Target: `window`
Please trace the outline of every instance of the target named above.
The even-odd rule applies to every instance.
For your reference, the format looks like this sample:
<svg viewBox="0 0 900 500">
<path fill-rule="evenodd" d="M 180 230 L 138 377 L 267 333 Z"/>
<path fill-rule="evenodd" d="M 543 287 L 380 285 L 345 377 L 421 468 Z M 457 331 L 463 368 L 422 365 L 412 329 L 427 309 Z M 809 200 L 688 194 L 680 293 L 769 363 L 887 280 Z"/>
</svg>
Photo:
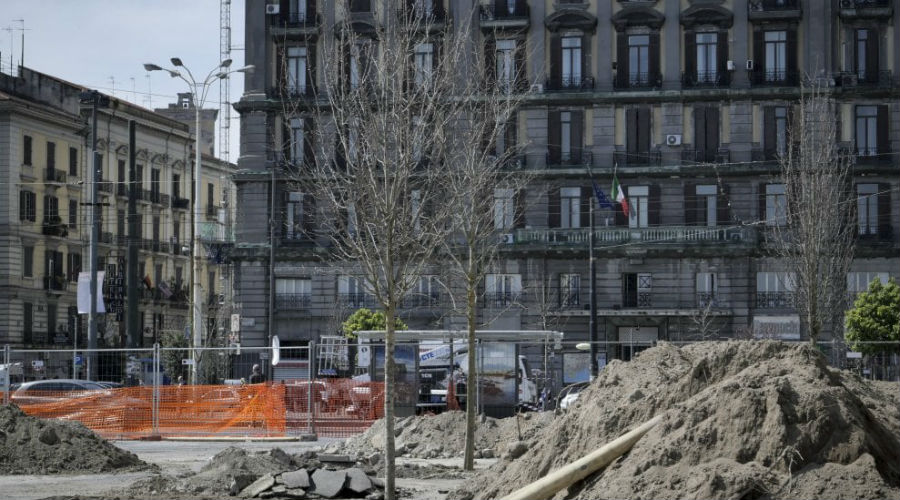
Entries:
<svg viewBox="0 0 900 500">
<path fill-rule="evenodd" d="M 215 209 L 214 190 L 214 183 L 207 183 L 207 214 L 209 215 L 213 214 Z"/>
<path fill-rule="evenodd" d="M 566 36 L 561 39 L 562 55 L 561 65 L 562 71 L 562 87 L 565 88 L 582 86 L 582 41 L 581 36 Z"/>
<path fill-rule="evenodd" d="M 516 40 L 496 40 L 496 52 L 495 56 L 496 68 L 497 82 L 500 89 L 505 92 L 510 92 L 514 89 L 518 68 L 516 68 L 515 52 L 516 44 Z"/>
<path fill-rule="evenodd" d="M 649 199 L 649 186 L 630 186 L 626 188 L 628 192 L 627 197 L 629 208 L 628 221 L 630 228 L 647 228 L 649 221 L 648 217 Z"/>
<path fill-rule="evenodd" d="M 511 305 L 518 300 L 522 289 L 521 284 L 521 276 L 518 274 L 487 274 L 485 277 L 485 287 L 486 293 L 485 302 L 488 307 L 503 307 Z"/>
<path fill-rule="evenodd" d="M 23 165 L 30 166 L 32 165 L 32 148 L 33 140 L 31 136 L 25 135 L 23 138 Z"/>
<path fill-rule="evenodd" d="M 172 198 L 175 199 L 180 198 L 180 174 L 173 174 L 172 179 Z"/>
<path fill-rule="evenodd" d="M 350 59 L 349 78 L 351 88 L 356 89 L 365 78 L 368 73 L 368 60 L 373 50 L 371 42 L 367 40 L 356 42 L 350 49 Z"/>
<path fill-rule="evenodd" d="M 694 161 L 711 163 L 716 162 L 718 158 L 719 138 L 719 111 L 718 107 L 708 106 L 696 106 L 693 111 L 694 118 L 695 146 L 695 156 Z"/>
<path fill-rule="evenodd" d="M 179 218 L 175 218 L 173 221 L 173 228 L 172 243 L 177 246 L 181 240 L 180 235 L 181 222 Z M 179 249 L 176 248 L 174 251 L 179 253 Z"/>
<path fill-rule="evenodd" d="M 53 337 L 56 332 L 57 326 L 57 320 L 58 308 L 57 304 L 48 303 L 46 308 L 47 310 L 47 331 L 48 335 L 46 341 L 48 342 L 52 341 Z M 62 390 L 66 390 L 69 388 L 65 388 Z"/>
<path fill-rule="evenodd" d="M 793 273 L 779 272 L 758 272 L 756 276 L 757 286 L 757 308 L 786 308 L 793 306 L 794 290 L 794 278 Z"/>
<path fill-rule="evenodd" d="M 161 174 L 160 169 L 154 167 L 151 171 L 151 198 L 154 203 L 160 203 L 160 180 Z"/>
<path fill-rule="evenodd" d="M 74 147 L 69 147 L 69 176 L 78 176 L 78 150 Z"/>
<path fill-rule="evenodd" d="M 703 84 L 715 84 L 718 80 L 718 59 L 717 55 L 718 37 L 718 33 L 713 32 L 711 33 L 696 33 L 696 46 L 697 82 Z"/>
<path fill-rule="evenodd" d="M 292 118 L 290 121 L 290 157 L 292 161 L 296 163 L 301 162 L 304 158 L 304 148 L 306 139 L 304 129 L 304 120 L 299 118 Z"/>
<path fill-rule="evenodd" d="M 560 274 L 559 277 L 560 284 L 559 293 L 559 305 L 563 308 L 570 308 L 580 306 L 580 275 L 570 273 L 568 274 Z"/>
<path fill-rule="evenodd" d="M 561 160 L 566 163 L 572 159 L 572 142 L 573 138 L 572 121 L 572 113 L 568 112 L 561 112 L 560 115 L 561 150 Z"/>
<path fill-rule="evenodd" d="M 311 284 L 312 282 L 310 278 L 278 278 L 276 281 L 276 308 L 281 309 L 300 309 L 309 307 L 311 300 Z"/>
<path fill-rule="evenodd" d="M 621 158 L 625 164 L 636 165 L 648 164 L 651 160 L 650 149 L 651 138 L 650 107 L 638 107 L 626 109 L 626 154 Z"/>
<path fill-rule="evenodd" d="M 136 189 L 140 192 L 143 190 L 143 165 L 137 164 L 135 168 L 135 177 L 134 184 Z"/>
<path fill-rule="evenodd" d="M 644 86 L 650 84 L 649 71 L 649 61 L 650 39 L 649 35 L 630 35 L 628 38 L 628 79 L 630 86 Z"/>
<path fill-rule="evenodd" d="M 338 276 L 338 294 L 343 303 L 351 307 L 359 307 L 370 306 L 374 304 L 374 300 L 368 292 L 368 287 L 364 279 L 352 276 Z"/>
<path fill-rule="evenodd" d="M 47 168 L 49 172 L 55 170 L 55 143 L 47 141 L 46 145 L 47 161 Z"/>
<path fill-rule="evenodd" d="M 306 93 L 307 55 L 307 47 L 287 47 L 287 75 L 286 89 L 289 94 L 300 95 Z"/>
<path fill-rule="evenodd" d="M 125 210 L 117 210 L 116 226 L 118 238 L 118 242 L 125 242 L 126 234 L 126 214 Z"/>
<path fill-rule="evenodd" d="M 849 272 L 847 276 L 847 289 L 849 293 L 854 295 L 863 291 L 867 291 L 872 281 L 877 280 L 883 285 L 888 283 L 890 277 L 888 272 Z"/>
<path fill-rule="evenodd" d="M 160 241 L 161 224 L 161 220 L 159 216 L 153 216 L 151 224 L 152 224 L 152 241 L 156 244 Z M 154 250 L 159 250 L 159 246 L 154 244 Z"/>
<path fill-rule="evenodd" d="M 75 229 L 78 224 L 77 216 L 78 218 L 78 200 L 70 199 L 69 202 L 69 207 L 68 222 L 70 229 Z"/>
<path fill-rule="evenodd" d="M 869 41 L 869 30 L 865 29 L 858 29 L 856 32 L 856 55 L 855 60 L 856 66 L 855 70 L 859 80 L 865 80 L 867 76 L 867 56 Z"/>
<path fill-rule="evenodd" d="M 304 208 L 305 195 L 301 192 L 289 192 L 287 195 L 287 200 L 285 226 L 285 237 L 290 240 L 297 240 L 307 238 Z"/>
<path fill-rule="evenodd" d="M 418 14 L 426 17 L 432 15 L 433 11 L 433 0 L 414 0 L 414 12 Z"/>
<path fill-rule="evenodd" d="M 34 252 L 34 246 L 23 246 L 23 277 L 28 278 L 33 278 Z"/>
<path fill-rule="evenodd" d="M 439 304 L 441 285 L 437 275 L 421 275 L 418 280 L 407 300 L 407 305 L 414 307 L 434 307 Z"/>
<path fill-rule="evenodd" d="M 514 227 L 515 215 L 515 194 L 513 189 L 496 188 L 494 191 L 494 225 L 495 229 L 510 229 Z"/>
<path fill-rule="evenodd" d="M 696 283 L 697 307 L 713 307 L 718 306 L 717 295 L 717 278 L 715 273 L 707 272 L 701 272 L 696 274 Z"/>
<path fill-rule="evenodd" d="M 560 189 L 560 228 L 581 228 L 581 187 L 565 187 Z"/>
<path fill-rule="evenodd" d="M 68 269 L 67 277 L 69 282 L 77 282 L 79 274 L 82 269 L 82 257 L 80 253 L 69 253 L 67 257 L 67 271 Z"/>
<path fill-rule="evenodd" d="M 216 271 L 208 271 L 207 282 L 207 291 L 209 298 L 208 302 L 212 304 L 217 301 L 216 292 Z M 161 274 L 161 264 L 160 267 L 160 276 Z"/>
<path fill-rule="evenodd" d="M 415 74 L 415 84 L 418 86 L 424 85 L 430 78 L 433 70 L 433 59 L 434 45 L 431 43 L 422 43 L 415 46 L 414 54 Z"/>
<path fill-rule="evenodd" d="M 878 234 L 879 221 L 878 184 L 861 184 L 857 185 L 857 199 L 858 233 L 861 236 L 873 236 Z"/>
<path fill-rule="evenodd" d="M 58 198 L 48 195 L 44 195 L 44 224 L 56 224 L 62 222 L 59 217 Z"/>
<path fill-rule="evenodd" d="M 306 20 L 307 16 L 307 0 L 291 0 L 290 11 L 292 19 L 298 22 L 302 22 Z"/>
<path fill-rule="evenodd" d="M 765 187 L 765 222 L 767 226 L 785 225 L 786 221 L 786 202 L 785 189 L 783 184 L 767 184 Z"/>
<path fill-rule="evenodd" d="M 787 149 L 789 142 L 789 133 L 790 111 L 788 107 L 782 106 L 774 106 L 764 108 L 764 155 L 766 160 L 776 160 L 787 153 Z"/>
<path fill-rule="evenodd" d="M 698 224 L 712 227 L 717 225 L 717 185 L 698 185 L 696 188 Z"/>
<path fill-rule="evenodd" d="M 351 202 L 347 208 L 347 214 L 346 223 L 347 231 L 348 235 L 352 236 L 356 236 L 357 230 L 357 215 L 355 205 Z"/>
<path fill-rule="evenodd" d="M 36 194 L 28 191 L 20 191 L 20 220 L 34 222 L 36 221 Z"/>
<path fill-rule="evenodd" d="M 622 275 L 623 285 L 623 307 L 651 307 L 652 277 L 651 273 L 625 273 Z"/>
<path fill-rule="evenodd" d="M 553 165 L 579 165 L 583 162 L 587 164 L 589 157 L 583 153 L 583 110 L 575 111 L 551 111 L 548 115 L 548 162 Z"/>
<path fill-rule="evenodd" d="M 764 33 L 765 55 L 765 81 L 770 82 L 783 81 L 787 79 L 787 31 L 767 31 Z"/>
<path fill-rule="evenodd" d="M 126 161 L 120 158 L 117 162 L 117 176 L 118 182 L 117 195 L 122 196 L 128 196 L 128 185 L 129 187 L 126 171 Z"/>
<path fill-rule="evenodd" d="M 857 154 L 864 157 L 871 156 L 876 156 L 878 153 L 878 106 L 856 106 L 856 146 Z"/>
</svg>

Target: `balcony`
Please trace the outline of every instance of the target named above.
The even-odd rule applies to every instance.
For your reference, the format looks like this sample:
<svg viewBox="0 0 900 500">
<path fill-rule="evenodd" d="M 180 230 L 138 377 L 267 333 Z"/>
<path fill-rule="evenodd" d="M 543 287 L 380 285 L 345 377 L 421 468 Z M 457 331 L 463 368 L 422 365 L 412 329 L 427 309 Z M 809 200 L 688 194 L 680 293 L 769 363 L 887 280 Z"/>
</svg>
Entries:
<svg viewBox="0 0 900 500">
<path fill-rule="evenodd" d="M 64 275 L 53 275 L 49 276 L 45 276 L 43 279 L 43 289 L 47 291 L 55 291 L 62 292 L 67 290 L 68 283 Z"/>
<path fill-rule="evenodd" d="M 311 295 L 308 293 L 303 293 L 299 294 L 276 294 L 275 301 L 275 308 L 279 311 L 306 310 L 310 308 L 311 304 Z"/>
<path fill-rule="evenodd" d="M 62 184 L 66 183 L 67 177 L 66 172 L 58 169 L 47 167 L 46 173 L 45 180 L 50 183 L 57 183 Z"/>
<path fill-rule="evenodd" d="M 685 88 L 721 88 L 730 86 L 730 74 L 726 71 L 697 71 L 693 72 L 682 72 L 682 86 Z"/>
<path fill-rule="evenodd" d="M 715 163 L 721 164 L 730 162 L 730 151 L 727 149 L 718 148 L 720 149 L 714 150 L 682 149 L 682 163 L 686 165 L 706 164 Z"/>
<path fill-rule="evenodd" d="M 648 291 L 637 291 L 639 292 L 627 293 L 622 296 L 622 307 L 627 308 L 648 308 L 652 307 L 652 294 Z"/>
<path fill-rule="evenodd" d="M 580 151 L 566 152 L 562 153 L 558 152 L 548 152 L 545 159 L 547 168 L 585 168 L 593 165 L 592 151 Z"/>
<path fill-rule="evenodd" d="M 800 19 L 801 13 L 800 0 L 749 0 L 747 5 L 748 11 L 748 17 L 750 21 L 776 20 L 783 19 Z"/>
<path fill-rule="evenodd" d="M 595 243 L 596 247 L 618 246 L 624 243 L 643 243 L 647 245 L 676 245 L 680 246 L 733 244 L 738 245 L 755 244 L 755 231 L 750 227 L 661 226 L 641 228 L 613 227 L 595 228 Z M 516 229 L 514 237 L 514 245 L 536 245 L 580 247 L 587 248 L 591 231 L 587 228 L 573 228 L 571 229 Z"/>
<path fill-rule="evenodd" d="M 895 160 L 893 154 L 885 152 L 879 153 L 876 148 L 853 148 L 842 150 L 850 156 L 854 164 L 858 166 L 884 166 L 891 165 Z"/>
<path fill-rule="evenodd" d="M 115 243 L 116 241 L 114 234 L 111 232 L 102 232 L 100 236 L 100 242 L 105 244 L 109 244 L 111 245 Z"/>
<path fill-rule="evenodd" d="M 493 0 L 489 5 L 481 5 L 480 10 L 480 25 L 483 30 L 504 29 L 509 28 L 518 29 L 527 28 L 530 23 L 530 10 L 526 0 Z"/>
<path fill-rule="evenodd" d="M 756 307 L 761 309 L 772 308 L 777 308 L 781 309 L 794 307 L 794 292 L 782 291 L 777 292 L 757 292 Z"/>
<path fill-rule="evenodd" d="M 274 98 L 290 99 L 299 100 L 314 100 L 317 94 L 315 87 L 312 85 L 289 85 L 285 83 L 281 83 L 278 87 L 274 87 L 269 90 L 270 94 L 268 94 Z"/>
<path fill-rule="evenodd" d="M 64 238 L 68 236 L 68 227 L 64 224 L 62 222 L 60 218 L 55 216 L 44 220 L 42 227 L 42 234 L 46 236 L 50 236 Z"/>
<path fill-rule="evenodd" d="M 484 307 L 489 308 L 496 309 L 509 307 L 519 302 L 520 294 L 519 292 L 488 292 L 484 294 Z"/>
<path fill-rule="evenodd" d="M 190 204 L 190 200 L 185 198 L 181 198 L 177 196 L 173 196 L 171 200 L 171 205 L 173 209 L 178 209 L 185 210 L 189 209 Z"/>
<path fill-rule="evenodd" d="M 111 194 L 113 193 L 113 184 L 112 182 L 104 181 L 100 181 L 102 182 L 98 182 L 98 191 L 102 193 L 106 193 Z"/>
<path fill-rule="evenodd" d="M 165 253 L 169 253 L 169 244 L 166 242 L 162 242 L 157 240 L 149 239 L 142 239 L 140 249 L 143 250 L 148 251 Z"/>
<path fill-rule="evenodd" d="M 500 168 L 507 170 L 522 170 L 526 168 L 527 164 L 526 155 L 513 155 L 499 160 Z"/>
<path fill-rule="evenodd" d="M 366 307 L 367 308 L 372 308 L 377 306 L 375 299 L 372 295 L 365 293 L 342 293 L 338 295 L 338 299 L 341 304 L 347 307 L 356 308 Z"/>
<path fill-rule="evenodd" d="M 232 241 L 232 236 L 227 233 L 225 224 L 217 222 L 201 221 L 199 225 L 199 233 L 201 241 L 208 242 L 213 242 L 224 243 Z"/>
<path fill-rule="evenodd" d="M 576 291 L 563 291 L 565 292 L 560 292 L 558 306 L 562 310 L 581 310 L 583 307 L 582 302 L 580 299 L 580 293 Z"/>
<path fill-rule="evenodd" d="M 415 21 L 425 25 L 440 25 L 446 22 L 446 12 L 444 8 L 442 0 L 417 0 L 419 1 L 408 2 L 406 7 L 401 8 L 401 14 L 406 15 L 410 21 Z"/>
<path fill-rule="evenodd" d="M 404 298 L 402 303 L 402 307 L 407 309 L 418 308 L 433 308 L 441 306 L 441 293 L 434 291 L 436 292 L 424 293 L 416 293 L 414 292 Z"/>
<path fill-rule="evenodd" d="M 593 77 L 582 77 L 562 76 L 560 77 L 552 77 L 546 80 L 544 88 L 544 92 L 587 92 L 592 91 L 595 87 L 595 81 Z"/>
<path fill-rule="evenodd" d="M 617 75 L 614 79 L 614 90 L 648 90 L 660 88 L 662 84 L 661 74 L 657 72 L 636 72 L 621 76 Z"/>
<path fill-rule="evenodd" d="M 305 11 L 303 12 L 282 12 L 277 15 L 270 16 L 270 22 L 273 27 L 280 27 L 292 33 L 299 30 L 300 31 L 312 28 L 316 28 L 320 22 L 319 15 L 312 15 Z"/>
<path fill-rule="evenodd" d="M 771 86 L 798 86 L 800 74 L 796 71 L 778 70 L 759 70 L 750 72 L 749 75 L 752 86 L 760 87 Z"/>
<path fill-rule="evenodd" d="M 713 292 L 696 292 L 696 303 L 697 307 L 702 309 L 709 308 L 715 308 L 722 307 L 719 302 L 718 298 L 717 293 Z"/>
<path fill-rule="evenodd" d="M 857 88 L 890 88 L 892 85 L 892 72 L 889 70 L 876 71 L 842 72 L 835 74 L 834 79 L 836 85 L 844 89 Z"/>
<path fill-rule="evenodd" d="M 614 163 L 619 166 L 661 166 L 661 151 L 658 149 L 644 152 L 639 152 L 615 151 L 613 155 Z"/>
<path fill-rule="evenodd" d="M 893 14 L 893 9 L 892 0 L 841 0 L 839 15 L 844 19 L 848 20 L 865 18 L 868 19 L 890 19 Z"/>
</svg>

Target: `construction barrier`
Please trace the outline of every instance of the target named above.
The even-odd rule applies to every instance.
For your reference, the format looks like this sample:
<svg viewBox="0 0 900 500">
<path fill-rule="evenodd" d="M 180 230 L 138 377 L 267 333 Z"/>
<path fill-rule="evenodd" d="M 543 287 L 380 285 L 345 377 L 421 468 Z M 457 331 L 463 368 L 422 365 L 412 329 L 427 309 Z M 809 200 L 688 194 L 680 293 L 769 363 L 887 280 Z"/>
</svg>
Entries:
<svg viewBox="0 0 900 500">
<path fill-rule="evenodd" d="M 346 437 L 362 432 L 383 415 L 383 382 L 358 382 L 348 379 L 320 380 L 248 385 L 193 385 L 151 387 L 145 386 L 114 389 L 71 392 L 29 391 L 13 394 L 10 400 L 27 414 L 38 417 L 77 421 L 104 437 L 111 439 L 138 439 L 153 436 L 168 437 L 283 437 L 311 433 L 326 437 Z"/>
</svg>

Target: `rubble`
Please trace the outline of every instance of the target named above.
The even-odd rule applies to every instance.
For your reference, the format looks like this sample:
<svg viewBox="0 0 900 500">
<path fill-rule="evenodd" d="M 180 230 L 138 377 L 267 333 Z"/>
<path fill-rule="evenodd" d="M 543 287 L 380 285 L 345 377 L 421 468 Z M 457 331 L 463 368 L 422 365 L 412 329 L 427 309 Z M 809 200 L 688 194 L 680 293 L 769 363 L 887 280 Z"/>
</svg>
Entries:
<svg viewBox="0 0 900 500">
<path fill-rule="evenodd" d="M 6 475 L 19 474 L 51 474 L 84 473 L 143 470 L 151 467 L 133 454 L 118 448 L 77 422 L 38 418 L 26 415 L 15 405 L 0 405 L 0 474 Z"/>
<path fill-rule="evenodd" d="M 897 498 L 900 494 L 900 414 L 895 395 L 850 373 L 831 369 L 820 351 L 806 344 L 794 345 L 771 341 L 700 343 L 681 348 L 664 344 L 644 352 L 630 362 L 612 361 L 569 410 L 527 439 L 527 451 L 517 458 L 508 453 L 500 462 L 475 476 L 451 496 L 457 499 L 498 498 L 583 456 L 656 415 L 663 415 L 660 423 L 610 466 L 557 494 L 556 499 L 651 498 Z"/>
</svg>

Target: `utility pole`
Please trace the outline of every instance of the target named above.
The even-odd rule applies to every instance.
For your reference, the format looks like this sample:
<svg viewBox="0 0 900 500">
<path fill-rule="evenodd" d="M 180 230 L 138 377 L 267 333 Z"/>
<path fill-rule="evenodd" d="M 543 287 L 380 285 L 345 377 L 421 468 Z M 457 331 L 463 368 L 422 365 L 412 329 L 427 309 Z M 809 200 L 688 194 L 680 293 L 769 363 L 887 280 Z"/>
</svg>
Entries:
<svg viewBox="0 0 900 500">
<path fill-rule="evenodd" d="M 137 195 L 138 183 L 136 177 L 136 124 L 135 120 L 129 120 L 129 171 L 127 219 L 128 225 L 126 272 L 126 336 L 129 349 L 140 347 L 142 338 L 142 329 L 139 323 L 138 302 L 139 285 L 138 268 L 138 243 L 141 236 L 137 218 Z"/>
<path fill-rule="evenodd" d="M 590 346 L 590 377 L 592 381 L 597 378 L 599 371 L 597 360 L 598 355 L 596 313 L 597 306 L 596 299 L 596 276 L 595 239 L 594 204 L 596 200 L 590 200 L 589 207 L 589 249 L 590 299 L 589 324 Z"/>
<path fill-rule="evenodd" d="M 99 177 L 98 172 L 100 165 L 97 149 L 97 111 L 99 104 L 99 92 L 92 91 L 88 94 L 91 101 L 91 119 L 92 123 L 91 142 L 91 169 L 90 184 L 91 222 L 89 256 L 90 284 L 90 301 L 88 335 L 88 343 L 87 380 L 96 380 L 96 367 L 94 351 L 97 347 L 97 303 L 98 285 L 97 280 L 98 268 L 98 225 L 99 219 L 97 211 L 97 198 Z"/>
</svg>

